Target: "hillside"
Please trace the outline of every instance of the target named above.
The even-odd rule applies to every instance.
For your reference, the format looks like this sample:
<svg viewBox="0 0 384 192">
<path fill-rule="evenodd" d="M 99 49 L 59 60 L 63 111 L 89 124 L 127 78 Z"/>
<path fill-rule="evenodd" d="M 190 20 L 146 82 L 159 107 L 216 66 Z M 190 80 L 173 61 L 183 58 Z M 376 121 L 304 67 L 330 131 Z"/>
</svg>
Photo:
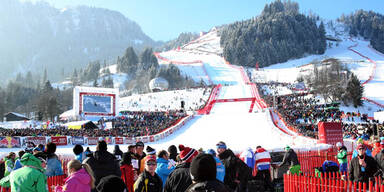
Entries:
<svg viewBox="0 0 384 192">
<path fill-rule="evenodd" d="M 118 12 L 105 9 L 82 6 L 59 10 L 42 1 L 34 3 L 28 2 L 20 2 L 17 0 L 2 0 L 0 8 L 0 41 L 2 45 L 0 47 L 0 64 L 2 67 L 0 74 L 5 80 L 11 77 L 15 77 L 18 72 L 25 73 L 29 70 L 35 73 L 47 68 L 48 73 L 48 77 L 51 81 L 59 80 L 73 72 L 73 69 L 85 66 L 88 62 L 98 60 L 115 60 L 117 56 L 121 55 L 128 46 L 131 46 L 138 50 L 142 50 L 144 47 L 161 45 L 145 35 L 138 24 Z"/>
</svg>

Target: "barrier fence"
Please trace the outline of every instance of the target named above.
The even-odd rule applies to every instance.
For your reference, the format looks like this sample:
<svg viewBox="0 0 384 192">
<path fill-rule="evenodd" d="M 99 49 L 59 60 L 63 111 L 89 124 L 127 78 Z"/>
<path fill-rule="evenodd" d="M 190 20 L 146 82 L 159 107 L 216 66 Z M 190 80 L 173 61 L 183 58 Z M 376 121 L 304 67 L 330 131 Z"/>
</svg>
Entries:
<svg viewBox="0 0 384 192">
<path fill-rule="evenodd" d="M 304 192 L 302 191 L 311 192 L 321 192 L 325 191 L 330 192 L 382 192 L 384 191 L 384 185 L 382 178 L 380 177 L 371 178 L 368 183 L 358 182 L 353 182 L 348 180 L 348 178 L 342 178 L 340 174 L 336 173 L 331 174 L 327 174 L 320 176 L 287 175 L 286 173 L 284 176 L 284 192 Z"/>
<path fill-rule="evenodd" d="M 320 167 L 321 167 L 324 161 L 328 160 L 336 162 L 338 162 L 337 158 L 336 158 L 338 151 L 332 148 L 329 150 L 309 151 L 297 151 L 297 155 L 301 166 L 301 170 L 304 175 L 313 175 L 315 172 L 315 168 Z M 352 152 L 348 152 L 347 155 L 348 163 L 352 158 Z"/>
</svg>

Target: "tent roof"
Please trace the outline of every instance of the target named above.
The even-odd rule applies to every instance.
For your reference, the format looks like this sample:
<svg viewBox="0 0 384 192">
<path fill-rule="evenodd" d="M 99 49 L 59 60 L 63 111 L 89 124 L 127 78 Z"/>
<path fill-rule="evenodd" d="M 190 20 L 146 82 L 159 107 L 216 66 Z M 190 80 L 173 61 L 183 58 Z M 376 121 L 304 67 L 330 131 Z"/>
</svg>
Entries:
<svg viewBox="0 0 384 192">
<path fill-rule="evenodd" d="M 63 125 L 65 126 L 80 126 L 88 123 L 92 121 L 86 120 L 82 121 L 78 121 L 70 122 Z"/>
</svg>

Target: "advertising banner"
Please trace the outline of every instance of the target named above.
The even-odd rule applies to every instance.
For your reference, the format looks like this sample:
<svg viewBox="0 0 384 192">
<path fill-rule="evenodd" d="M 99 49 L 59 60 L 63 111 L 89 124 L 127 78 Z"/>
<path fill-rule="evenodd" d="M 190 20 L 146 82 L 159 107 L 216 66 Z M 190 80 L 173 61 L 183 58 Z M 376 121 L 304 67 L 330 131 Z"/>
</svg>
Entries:
<svg viewBox="0 0 384 192">
<path fill-rule="evenodd" d="M 104 137 L 103 140 L 108 144 L 112 144 L 113 143 L 112 138 L 113 137 Z"/>
<path fill-rule="evenodd" d="M 53 136 L 55 137 L 51 137 L 51 141 L 57 145 L 67 145 L 67 137 L 65 136 Z"/>
<path fill-rule="evenodd" d="M 154 142 L 154 136 L 153 135 L 151 136 L 150 137 L 149 141 L 152 142 Z"/>
<path fill-rule="evenodd" d="M 20 148 L 21 146 L 20 137 L 12 137 L 6 136 L 8 137 L 0 137 L 0 148 Z"/>
<path fill-rule="evenodd" d="M 146 136 L 144 137 L 142 137 L 142 142 L 144 143 L 148 143 L 149 141 L 148 137 Z"/>
<path fill-rule="evenodd" d="M 116 137 L 115 140 L 115 144 L 124 144 L 124 139 L 120 137 Z"/>
<path fill-rule="evenodd" d="M 84 139 L 83 137 L 75 136 L 73 137 L 72 138 L 72 144 L 74 145 L 78 144 L 79 145 L 84 145 L 85 144 Z"/>
<path fill-rule="evenodd" d="M 35 144 L 36 146 L 40 144 L 45 145 L 46 143 L 46 138 L 44 137 L 27 137 L 25 140 L 25 142 L 31 142 Z"/>
<path fill-rule="evenodd" d="M 88 140 L 88 145 L 96 145 L 98 143 L 99 139 L 98 137 L 89 137 Z"/>
<path fill-rule="evenodd" d="M 338 142 L 343 142 L 343 140 L 342 127 L 340 122 L 319 122 L 318 125 L 318 132 L 320 143 L 330 144 L 334 145 Z"/>
<path fill-rule="evenodd" d="M 135 138 L 133 137 L 127 137 L 125 141 L 125 144 L 135 144 Z"/>
</svg>

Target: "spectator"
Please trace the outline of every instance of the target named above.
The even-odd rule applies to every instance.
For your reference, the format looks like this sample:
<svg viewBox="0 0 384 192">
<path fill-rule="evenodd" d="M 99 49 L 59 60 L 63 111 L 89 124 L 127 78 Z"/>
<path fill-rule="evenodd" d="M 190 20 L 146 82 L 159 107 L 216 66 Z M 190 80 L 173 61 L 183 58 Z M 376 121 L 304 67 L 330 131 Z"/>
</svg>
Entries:
<svg viewBox="0 0 384 192">
<path fill-rule="evenodd" d="M 89 147 L 87 147 L 84 153 L 85 157 L 89 157 L 92 156 L 92 152 Z"/>
<path fill-rule="evenodd" d="M 97 186 L 101 179 L 106 176 L 113 175 L 120 177 L 121 177 L 121 173 L 119 165 L 116 159 L 112 154 L 107 151 L 107 145 L 105 141 L 99 141 L 96 147 L 96 150 L 91 157 L 86 158 L 83 163 L 87 163 L 91 168 L 94 173 L 95 179 L 96 179 L 95 184 Z"/>
<path fill-rule="evenodd" d="M 243 151 L 240 155 L 240 159 L 246 164 L 253 170 L 254 166 L 255 163 L 253 150 L 249 147 Z"/>
<path fill-rule="evenodd" d="M 57 156 L 55 153 L 56 151 L 56 144 L 51 142 L 50 142 L 46 144 L 47 166 L 46 164 L 46 175 L 48 176 L 52 176 L 63 175 L 62 165 Z"/>
<path fill-rule="evenodd" d="M 129 145 L 128 148 L 128 153 L 132 156 L 130 157 L 134 157 L 134 156 L 136 152 L 136 146 L 134 145 Z"/>
<path fill-rule="evenodd" d="M 268 151 L 267 151 L 263 148 L 261 146 L 257 146 L 256 148 L 255 159 L 255 168 L 257 173 L 256 175 L 256 179 L 259 179 L 264 181 L 265 183 L 265 189 L 273 191 L 274 189 L 273 185 L 272 184 L 270 172 L 271 161 L 271 157 Z"/>
<path fill-rule="evenodd" d="M 20 161 L 22 156 L 25 154 L 25 151 L 22 150 L 18 152 L 18 158 L 15 162 L 14 170 L 16 170 L 22 167 L 23 166 Z"/>
<path fill-rule="evenodd" d="M 122 158 L 123 152 L 120 150 L 119 145 L 115 145 L 115 146 L 113 153 L 114 157 L 115 156 L 117 160 L 121 160 Z"/>
<path fill-rule="evenodd" d="M 230 192 L 231 190 L 227 188 L 224 184 L 216 179 L 216 162 L 212 156 L 213 155 L 207 154 L 200 154 L 195 158 L 193 159 L 191 164 L 190 171 L 193 183 L 188 188 L 185 192 L 194 192 L 209 191 L 214 192 L 212 191 L 223 192 Z"/>
<path fill-rule="evenodd" d="M 121 177 L 124 182 L 125 183 L 128 190 L 128 192 L 133 192 L 133 188 L 134 180 L 136 180 L 133 166 L 131 164 L 131 160 L 132 158 L 130 153 L 124 153 L 120 162 L 120 169 L 122 174 Z"/>
<path fill-rule="evenodd" d="M 176 160 L 177 155 L 178 155 L 176 146 L 174 145 L 172 145 L 168 147 L 169 159 L 171 159 L 175 162 L 177 162 L 177 158 Z"/>
<path fill-rule="evenodd" d="M 103 177 L 100 181 L 96 188 L 97 190 L 97 192 L 126 192 L 127 190 L 127 189 L 123 181 L 120 177 L 118 177 L 115 175 L 108 175 L 110 176 Z"/>
<path fill-rule="evenodd" d="M 364 140 L 362 138 L 358 138 L 356 144 L 357 142 L 357 145 L 361 144 L 364 145 L 365 149 L 365 154 L 368 156 L 372 157 L 372 151 L 369 149 L 367 147 L 364 143 Z M 353 151 L 352 158 L 353 158 L 357 157 L 359 153 L 358 148 L 357 148 Z"/>
<path fill-rule="evenodd" d="M 90 167 L 86 164 L 82 164 L 79 160 L 76 159 L 69 161 L 67 166 L 68 168 L 69 177 L 65 180 L 65 183 L 63 187 L 59 186 L 60 187 L 56 187 L 56 192 L 89 192 L 92 190 L 91 189 L 95 188 L 95 178 L 93 177 L 93 173 Z"/>
<path fill-rule="evenodd" d="M 5 159 L 6 159 L 4 164 L 5 168 L 4 177 L 8 176 L 13 170 L 14 169 L 16 154 L 14 152 L 10 152 L 6 157 Z"/>
<path fill-rule="evenodd" d="M 225 172 L 225 168 L 223 164 L 219 158 L 217 156 L 216 158 L 216 153 L 213 149 L 209 149 L 208 151 L 207 149 L 207 154 L 208 154 L 212 155 L 216 162 L 216 179 L 222 182 L 224 182 Z"/>
<path fill-rule="evenodd" d="M 73 147 L 73 151 L 75 155 L 75 159 L 79 160 L 77 161 L 83 162 L 83 161 L 86 157 L 85 152 L 84 154 L 84 150 L 82 146 L 78 144 L 77 144 Z"/>
<path fill-rule="evenodd" d="M 346 175 L 347 171 L 348 164 L 347 157 L 347 149 L 341 142 L 337 142 L 336 145 L 338 149 L 338 151 L 337 156 L 336 156 L 339 163 L 339 170 L 342 175 Z"/>
<path fill-rule="evenodd" d="M 135 160 L 136 158 L 138 165 L 137 163 L 137 168 L 134 166 L 137 170 L 137 173 L 140 174 L 144 168 L 142 168 L 142 162 L 141 164 L 142 158 L 143 160 L 146 155 L 144 151 L 143 153 L 144 147 L 144 143 L 140 141 L 136 143 L 136 147 Z"/>
<path fill-rule="evenodd" d="M 374 177 L 374 175 L 378 170 L 379 165 L 377 163 L 374 159 L 366 154 L 366 148 L 363 144 L 359 144 L 357 148 L 359 152 L 358 151 L 358 156 L 353 158 L 350 163 L 349 172 L 349 180 L 351 181 L 368 183 L 369 179 L 369 178 Z"/>
<path fill-rule="evenodd" d="M 144 191 L 149 192 L 162 192 L 163 188 L 162 182 L 160 177 L 157 175 L 155 171 L 157 166 L 156 165 L 156 157 L 152 155 L 147 155 L 144 160 L 145 164 L 145 168 L 144 170 L 139 176 L 134 185 L 134 191 L 136 192 L 140 192 Z"/>
<path fill-rule="evenodd" d="M 166 186 L 165 185 L 166 180 L 170 173 L 174 170 L 174 166 L 171 165 L 168 159 L 169 159 L 167 151 L 163 150 L 162 150 L 158 152 L 157 164 L 156 173 L 158 174 L 162 181 L 162 186 Z"/>
<path fill-rule="evenodd" d="M 198 155 L 198 151 L 192 148 L 186 147 L 183 145 L 179 145 L 179 150 L 180 152 L 179 156 L 181 161 L 170 174 L 167 179 L 164 188 L 164 192 L 178 192 L 185 191 L 192 183 L 192 181 L 190 175 L 190 165 L 194 157 Z"/>
<path fill-rule="evenodd" d="M 248 180 L 249 177 L 251 173 L 251 169 L 241 160 L 237 157 L 236 157 L 232 151 L 233 150 L 227 149 L 227 148 L 226 144 L 224 142 L 220 141 L 216 146 L 217 148 L 218 156 L 223 163 L 225 167 L 225 171 L 224 184 L 225 184 L 231 189 L 235 191 L 242 192 L 246 191 Z"/>
<path fill-rule="evenodd" d="M 10 184 L 12 191 L 35 192 L 48 192 L 47 187 L 47 178 L 44 173 L 44 167 L 45 162 L 43 158 L 38 158 L 33 155 L 29 153 L 25 153 L 22 157 L 20 161 L 24 166 L 21 168 L 12 172 L 10 175 Z"/>
<path fill-rule="evenodd" d="M 301 168 L 297 155 L 293 149 L 292 149 L 288 146 L 285 147 L 285 151 L 286 151 L 284 155 L 283 160 L 278 166 L 279 167 L 280 167 L 287 163 L 290 165 L 289 169 L 289 173 L 291 174 L 295 174 L 299 175 L 301 172 L 300 170 Z"/>
</svg>

